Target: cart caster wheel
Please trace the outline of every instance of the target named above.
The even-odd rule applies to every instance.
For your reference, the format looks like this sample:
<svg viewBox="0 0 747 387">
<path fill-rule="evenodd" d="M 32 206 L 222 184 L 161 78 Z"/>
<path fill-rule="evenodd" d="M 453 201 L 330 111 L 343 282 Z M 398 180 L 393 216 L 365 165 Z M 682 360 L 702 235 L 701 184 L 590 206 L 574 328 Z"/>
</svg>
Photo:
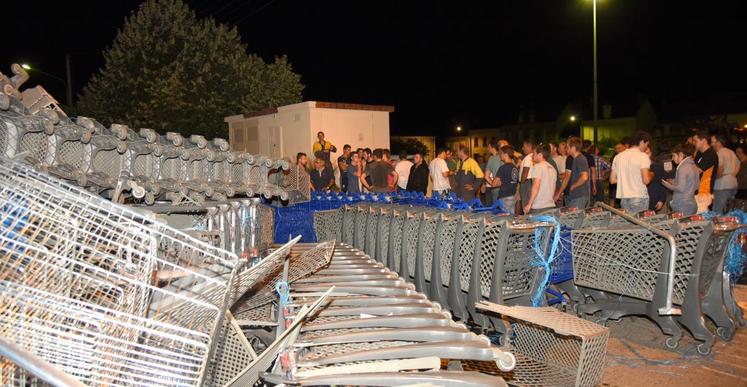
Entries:
<svg viewBox="0 0 747 387">
<path fill-rule="evenodd" d="M 734 335 L 734 330 L 730 328 L 724 327 L 718 327 L 716 331 L 717 336 L 722 339 L 726 341 L 730 341 L 733 339 Z"/>
<path fill-rule="evenodd" d="M 510 371 L 514 369 L 516 365 L 516 360 L 513 354 L 506 352 L 501 355 L 496 361 L 496 365 L 498 366 L 500 370 L 506 372 Z"/>
<path fill-rule="evenodd" d="M 701 355 L 706 356 L 710 354 L 711 352 L 711 348 L 712 348 L 710 344 L 703 343 L 699 344 L 698 344 L 696 348 L 698 353 Z"/>
<path fill-rule="evenodd" d="M 679 343 L 679 339 L 675 339 L 675 338 L 670 336 L 670 337 L 667 338 L 665 342 L 665 346 L 669 349 L 675 349 L 678 347 Z"/>
</svg>

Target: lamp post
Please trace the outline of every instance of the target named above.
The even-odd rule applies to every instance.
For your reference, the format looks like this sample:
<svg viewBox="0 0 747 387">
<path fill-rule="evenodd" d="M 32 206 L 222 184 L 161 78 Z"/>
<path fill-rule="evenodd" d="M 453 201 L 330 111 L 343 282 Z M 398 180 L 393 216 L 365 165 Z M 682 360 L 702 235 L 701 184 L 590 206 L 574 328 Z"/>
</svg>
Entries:
<svg viewBox="0 0 747 387">
<path fill-rule="evenodd" d="M 593 75 L 593 141 L 596 145 L 598 138 L 598 129 L 597 125 L 598 115 L 598 91 L 597 68 L 597 0 L 592 0 L 593 4 Z"/>
<path fill-rule="evenodd" d="M 72 106 L 72 93 L 70 67 L 70 63 L 69 54 L 66 57 L 66 67 L 67 81 L 59 77 L 36 68 L 32 68 L 29 64 L 22 64 L 21 67 L 28 71 L 33 71 L 47 76 L 61 82 L 65 85 L 66 91 L 66 103 L 68 106 Z"/>
</svg>

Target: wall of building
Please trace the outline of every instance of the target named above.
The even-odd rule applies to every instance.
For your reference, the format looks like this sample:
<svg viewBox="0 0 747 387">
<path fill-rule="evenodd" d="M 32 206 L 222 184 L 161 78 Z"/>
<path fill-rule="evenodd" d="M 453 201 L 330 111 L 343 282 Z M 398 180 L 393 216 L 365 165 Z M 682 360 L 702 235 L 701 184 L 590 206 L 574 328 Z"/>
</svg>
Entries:
<svg viewBox="0 0 747 387">
<path fill-rule="evenodd" d="M 309 153 L 314 141 L 316 141 L 316 132 L 324 131 L 326 139 L 338 148 L 338 153 L 332 156 L 339 156 L 342 152 L 343 145 L 348 144 L 354 149 L 359 148 L 389 148 L 390 144 L 389 131 L 389 112 L 338 109 L 314 108 L 310 110 L 310 133 L 313 139 L 306 145 Z"/>
</svg>

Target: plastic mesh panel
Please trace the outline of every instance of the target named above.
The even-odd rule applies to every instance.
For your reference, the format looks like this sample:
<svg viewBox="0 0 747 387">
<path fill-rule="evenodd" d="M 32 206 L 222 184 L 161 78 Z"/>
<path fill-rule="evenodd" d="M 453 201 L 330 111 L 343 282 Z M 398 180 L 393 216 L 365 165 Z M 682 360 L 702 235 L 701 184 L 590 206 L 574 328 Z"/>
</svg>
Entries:
<svg viewBox="0 0 747 387">
<path fill-rule="evenodd" d="M 96 172 L 101 172 L 112 177 L 118 177 L 120 170 L 120 154 L 115 151 L 117 150 L 104 150 L 96 153 L 92 162 L 92 170 Z"/>
<path fill-rule="evenodd" d="M 605 227 L 609 225 L 610 221 L 611 214 L 607 211 L 594 211 L 585 213 L 581 228 L 601 227 Z"/>
<path fill-rule="evenodd" d="M 390 244 L 391 248 L 389 258 L 389 267 L 394 269 L 395 271 L 398 270 L 402 253 L 404 225 L 406 213 L 403 211 L 396 211 L 392 217 L 390 229 Z"/>
<path fill-rule="evenodd" d="M 489 296 L 490 291 L 493 280 L 493 273 L 495 264 L 497 257 L 497 251 L 501 238 L 501 232 L 502 230 L 501 223 L 493 222 L 486 222 L 482 237 L 481 249 L 479 253 L 480 265 L 479 279 L 481 294 L 485 297 Z"/>
<path fill-rule="evenodd" d="M 149 159 L 153 156 L 149 155 L 137 155 L 134 159 L 132 167 L 132 173 L 136 176 L 148 176 L 148 171 Z"/>
<path fill-rule="evenodd" d="M 609 332 L 607 328 L 559 311 L 553 308 L 509 307 L 485 302 L 487 309 L 507 316 L 512 323 L 512 333 L 509 337 L 509 346 L 518 361 L 514 371 L 501 374 L 509 384 L 527 386 L 594 386 L 600 383 L 604 366 Z"/>
<path fill-rule="evenodd" d="M 699 243 L 708 222 L 693 222 L 685 225 L 675 236 L 677 248 L 677 257 L 675 269 L 675 277 L 673 293 L 673 302 L 679 304 L 683 304 L 687 290 L 690 277 L 692 273 L 693 264 Z"/>
<path fill-rule="evenodd" d="M 450 219 L 443 221 L 440 230 L 440 246 L 438 246 L 440 257 L 440 273 L 442 282 L 445 286 L 449 285 L 452 261 L 452 257 L 454 252 L 454 243 L 457 227 L 459 220 L 455 216 Z"/>
<path fill-rule="evenodd" d="M 407 260 L 408 269 L 408 273 L 404 273 L 412 278 L 414 276 L 415 264 L 417 249 L 417 244 L 419 235 L 418 233 L 419 227 L 422 217 L 420 214 L 411 214 L 407 217 L 403 231 L 403 243 L 405 256 L 401 258 Z M 398 269 L 399 271 L 399 264 Z"/>
<path fill-rule="evenodd" d="M 48 137 L 46 134 L 38 132 L 33 132 L 31 133 L 25 133 L 20 141 L 19 152 L 27 152 L 28 156 L 29 157 L 38 162 L 44 162 L 48 154 Z"/>
<path fill-rule="evenodd" d="M 572 235 L 572 243 L 575 283 L 579 285 L 648 300 L 652 300 L 654 293 L 657 273 L 668 249 L 666 240 L 645 229 L 628 227 L 619 229 L 573 230 Z"/>
<path fill-rule="evenodd" d="M 389 230 L 391 222 L 391 212 L 387 209 L 383 209 L 379 216 L 376 239 L 378 244 L 376 252 L 377 252 L 377 257 L 379 261 L 385 264 L 387 263 L 388 255 L 389 251 Z"/>
<path fill-rule="evenodd" d="M 80 169 L 83 163 L 84 149 L 84 144 L 77 141 L 64 141 L 57 151 L 57 160 L 58 164 L 63 164 L 68 165 L 76 169 Z"/>
<path fill-rule="evenodd" d="M 356 210 L 355 207 L 347 206 L 343 207 L 342 229 L 341 231 L 342 241 L 347 244 L 352 245 L 354 242 L 355 218 L 355 214 Z"/>
<path fill-rule="evenodd" d="M 318 241 L 341 240 L 342 214 L 342 209 L 335 209 L 337 210 L 318 211 L 314 212 L 314 226 L 316 235 Z"/>
<path fill-rule="evenodd" d="M 263 205 L 258 206 L 259 210 L 259 215 L 261 227 L 260 242 L 261 246 L 268 246 L 272 244 L 274 239 L 274 211 L 271 207 Z"/>
<path fill-rule="evenodd" d="M 231 164 L 231 168 L 230 179 L 231 183 L 236 184 L 243 184 L 244 182 L 244 172 L 243 163 L 241 164 Z"/>
<path fill-rule="evenodd" d="M 422 229 L 419 237 L 422 248 L 422 265 L 424 278 L 430 282 L 432 271 L 432 266 L 436 231 L 439 221 L 438 217 L 434 215 L 426 218 L 423 222 Z M 414 277 L 414 266 L 413 269 L 413 275 Z"/>
<path fill-rule="evenodd" d="M 365 251 L 366 228 L 366 224 L 369 210 L 367 206 L 358 206 L 356 211 L 355 228 L 355 240 L 354 247 L 360 250 Z"/>
<path fill-rule="evenodd" d="M 163 159 L 163 163 L 161 167 L 161 178 L 169 178 L 179 180 L 181 177 L 181 161 L 177 158 L 169 158 L 164 160 Z"/>
<path fill-rule="evenodd" d="M 218 343 L 211 369 L 213 385 L 224 385 L 230 381 L 249 365 L 253 359 L 250 350 L 250 346 L 243 332 L 234 324 L 232 319 L 227 319 L 224 324 L 221 334 L 222 340 Z"/>
<path fill-rule="evenodd" d="M 524 230 L 518 231 L 512 230 L 508 238 L 503 270 L 502 293 L 504 298 L 508 299 L 522 296 L 530 294 L 538 271 L 538 267 L 536 263 L 543 259 L 537 256 L 535 249 L 535 244 L 536 236 L 534 230 Z M 537 242 L 544 252 L 550 232 L 544 232 L 541 234 L 543 239 Z M 538 226 L 548 228 L 547 226 Z"/>
<path fill-rule="evenodd" d="M 479 235 L 480 225 L 479 221 L 469 219 L 465 219 L 462 228 L 461 240 L 456 260 L 458 264 L 460 286 L 463 291 L 469 291 L 470 280 L 472 267 L 474 256 L 475 245 L 477 238 L 482 237 Z"/>
<path fill-rule="evenodd" d="M 365 252 L 371 256 L 374 257 L 376 253 L 376 246 L 377 228 L 379 216 L 380 209 L 377 207 L 371 207 L 368 213 L 366 224 L 366 231 L 364 236 L 365 240 Z"/>
</svg>

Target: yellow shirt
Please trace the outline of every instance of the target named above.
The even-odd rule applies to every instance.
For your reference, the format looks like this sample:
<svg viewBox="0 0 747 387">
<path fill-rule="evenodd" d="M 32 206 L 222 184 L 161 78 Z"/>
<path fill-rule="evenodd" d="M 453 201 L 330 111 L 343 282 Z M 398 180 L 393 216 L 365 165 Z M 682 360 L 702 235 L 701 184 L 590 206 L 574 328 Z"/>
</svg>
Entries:
<svg viewBox="0 0 747 387">
<path fill-rule="evenodd" d="M 333 147 L 334 147 L 332 143 L 328 141 L 325 141 L 323 148 L 319 141 L 315 141 L 312 149 L 314 154 L 323 150 L 325 153 L 329 153 Z"/>
<path fill-rule="evenodd" d="M 465 174 L 469 172 L 473 174 L 476 179 L 480 179 L 484 178 L 484 174 L 479 165 L 474 159 L 470 157 L 462 162 L 461 169 Z"/>
</svg>

